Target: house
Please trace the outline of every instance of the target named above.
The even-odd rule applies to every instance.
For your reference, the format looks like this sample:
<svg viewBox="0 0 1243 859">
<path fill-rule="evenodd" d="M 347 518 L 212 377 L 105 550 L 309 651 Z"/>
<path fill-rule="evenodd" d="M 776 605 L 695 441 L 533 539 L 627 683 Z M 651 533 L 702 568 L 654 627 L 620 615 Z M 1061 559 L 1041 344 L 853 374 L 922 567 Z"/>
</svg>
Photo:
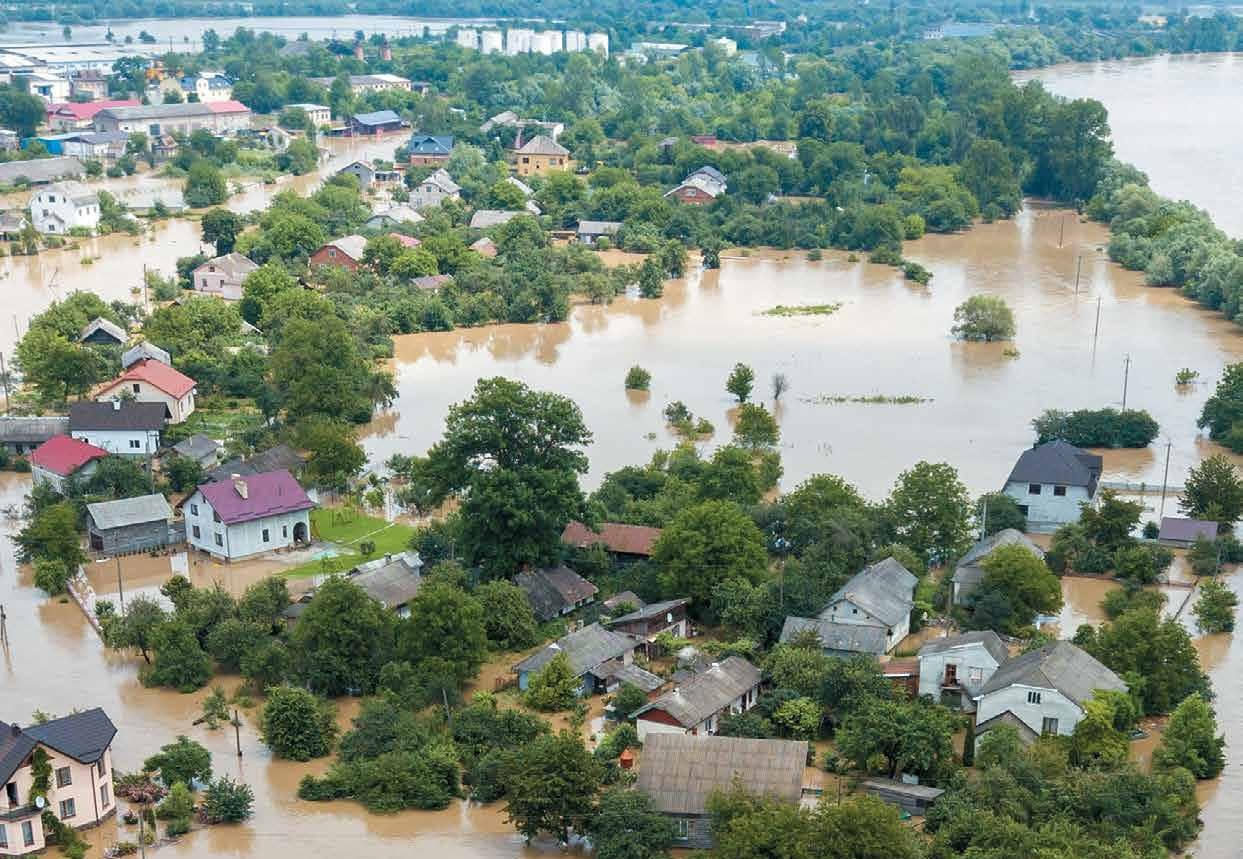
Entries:
<svg viewBox="0 0 1243 859">
<path fill-rule="evenodd" d="M 109 82 L 107 77 L 98 69 L 83 69 L 73 73 L 70 78 L 71 98 L 91 102 L 107 98 Z"/>
<path fill-rule="evenodd" d="M 723 174 L 714 167 L 704 166 L 693 172 L 683 179 L 682 183 L 665 194 L 666 197 L 673 197 L 683 203 L 694 205 L 707 205 L 727 190 L 727 182 Z"/>
<path fill-rule="evenodd" d="M 411 281 L 411 285 L 420 290 L 428 290 L 432 291 L 440 289 L 453 281 L 452 275 L 444 274 L 418 276 Z"/>
<path fill-rule="evenodd" d="M 247 257 L 237 252 L 231 252 L 204 262 L 192 272 L 193 288 L 200 293 L 218 296 L 227 300 L 240 300 L 243 296 L 243 284 L 247 275 L 260 267 Z"/>
<path fill-rule="evenodd" d="M 65 156 L 0 163 L 0 183 L 11 185 L 25 183 L 31 185 L 41 185 L 63 180 L 80 178 L 86 172 L 79 158 Z"/>
<path fill-rule="evenodd" d="M 474 242 L 470 245 L 470 249 L 484 257 L 489 258 L 493 258 L 498 254 L 498 249 L 491 238 L 484 236 Z"/>
<path fill-rule="evenodd" d="M 207 479 L 212 482 L 227 480 L 234 474 L 245 476 L 279 470 L 285 470 L 297 475 L 305 464 L 304 457 L 288 445 L 281 443 L 245 459 L 234 458 L 207 472 Z"/>
<path fill-rule="evenodd" d="M 7 454 L 20 456 L 32 451 L 56 435 L 69 433 L 69 418 L 62 416 L 32 417 L 28 416 L 1 416 L 0 421 L 0 445 Z"/>
<path fill-rule="evenodd" d="M 803 630 L 814 629 L 820 636 L 823 648 L 832 655 L 864 652 L 878 655 L 892 651 L 909 632 L 911 612 L 914 606 L 914 588 L 919 580 L 895 559 L 890 557 L 865 568 L 854 576 L 834 594 L 816 619 L 787 618 L 782 634 L 783 641 Z"/>
<path fill-rule="evenodd" d="M 1199 539 L 1216 540 L 1218 532 L 1218 523 L 1210 520 L 1201 520 L 1177 517 L 1162 517 L 1158 538 L 1159 544 L 1181 548 L 1189 548 Z"/>
<path fill-rule="evenodd" d="M 578 521 L 571 521 L 566 526 L 561 536 L 561 543 L 580 550 L 596 545 L 601 545 L 611 554 L 621 559 L 632 560 L 651 557 L 654 544 L 661 534 L 663 529 L 617 523 L 602 523 L 598 532 Z"/>
<path fill-rule="evenodd" d="M 1021 545 L 1037 557 L 1044 560 L 1045 552 L 1017 529 L 1004 529 L 978 541 L 958 560 L 952 579 L 952 604 L 957 605 L 967 605 L 971 594 L 983 580 L 986 572 L 983 566 L 984 560 L 997 548 L 1008 545 Z"/>
<path fill-rule="evenodd" d="M 61 137 L 60 150 L 63 154 L 90 160 L 117 160 L 125 154 L 129 141 L 129 135 L 123 132 L 106 132 L 82 131 L 65 134 Z"/>
<path fill-rule="evenodd" d="M 200 432 L 178 442 L 171 447 L 172 453 L 177 456 L 195 462 L 204 467 L 214 466 L 218 460 L 221 445 L 209 437 Z"/>
<path fill-rule="evenodd" d="M 424 220 L 423 216 L 409 205 L 398 205 L 373 215 L 365 222 L 364 227 L 370 230 L 388 230 L 406 223 L 418 224 Z"/>
<path fill-rule="evenodd" d="M 396 612 L 401 617 L 409 616 L 409 604 L 417 594 L 421 583 L 422 561 L 417 551 L 408 551 L 398 555 L 388 555 L 359 565 L 349 572 L 348 578 L 360 587 L 373 599 L 380 603 L 385 609 Z"/>
<path fill-rule="evenodd" d="M 1035 532 L 1052 532 L 1062 525 L 1079 521 L 1081 504 L 1094 505 L 1102 469 L 1102 458 L 1061 440 L 1054 440 L 1033 447 L 1023 452 L 1006 481 L 1003 491 L 1017 502 L 1028 521 L 1028 530 Z"/>
<path fill-rule="evenodd" d="M 337 175 L 345 174 L 354 176 L 359 180 L 360 187 L 367 188 L 375 183 L 376 169 L 369 161 L 362 160 L 360 161 L 355 161 L 338 171 Z"/>
<path fill-rule="evenodd" d="M 511 185 L 520 191 L 526 199 L 530 199 L 534 194 L 534 190 L 515 176 L 506 176 L 505 183 Z"/>
<path fill-rule="evenodd" d="M 171 365 L 171 358 L 168 352 L 148 341 L 142 340 L 122 353 L 121 363 L 123 368 L 127 368 L 136 363 L 145 359 L 149 359 Z"/>
<path fill-rule="evenodd" d="M 801 801 L 808 746 L 806 741 L 716 737 L 699 738 L 673 734 L 654 734 L 645 742 L 635 788 L 650 798 L 653 808 L 671 819 L 674 825 L 677 847 L 708 849 L 713 846 L 712 820 L 708 804 L 714 794 L 740 787 L 747 793 L 795 805 Z"/>
<path fill-rule="evenodd" d="M 480 126 L 480 131 L 486 133 L 497 127 L 508 127 L 522 130 L 531 127 L 540 129 L 555 142 L 564 131 L 564 123 L 553 121 L 549 121 L 521 118 L 513 110 L 506 110 L 491 117 Z"/>
<path fill-rule="evenodd" d="M 19 239 L 22 233 L 30 223 L 22 210 L 11 210 L 0 213 L 0 238 L 10 241 Z"/>
<path fill-rule="evenodd" d="M 890 779 L 880 778 L 872 778 L 862 783 L 861 787 L 863 791 L 901 809 L 912 816 L 926 816 L 929 809 L 945 793 L 944 789 Z"/>
<path fill-rule="evenodd" d="M 294 108 L 302 110 L 307 116 L 314 128 L 318 128 L 331 123 L 331 109 L 327 106 L 309 103 L 298 103 L 286 105 L 286 109 Z"/>
<path fill-rule="evenodd" d="M 486 230 L 506 223 L 515 217 L 528 214 L 524 211 L 516 210 L 478 210 L 473 214 L 469 224 L 470 229 Z"/>
<path fill-rule="evenodd" d="M 520 571 L 515 578 L 515 583 L 525 591 L 537 619 L 542 622 L 571 612 L 593 601 L 598 590 L 596 586 L 582 577 L 564 564 L 557 567 Z"/>
<path fill-rule="evenodd" d="M 193 95 L 202 103 L 227 102 L 233 98 L 233 83 L 231 79 L 219 72 L 208 72 L 200 74 L 182 77 L 179 82 L 181 90 L 187 97 Z"/>
<path fill-rule="evenodd" d="M 159 449 L 160 433 L 168 419 L 168 408 L 163 402 L 143 402 L 115 400 L 109 402 L 78 401 L 69 406 L 69 430 L 72 437 L 97 445 L 114 454 L 144 457 L 155 455 Z"/>
<path fill-rule="evenodd" d="M 935 700 L 944 702 L 947 698 L 969 712 L 974 708 L 974 700 L 998 669 L 1009 657 L 1009 651 L 996 633 L 990 629 L 928 640 L 918 651 L 919 679 L 918 694 L 930 696 Z"/>
<path fill-rule="evenodd" d="M 348 76 L 348 82 L 352 93 L 357 95 L 366 93 L 393 90 L 411 91 L 414 87 L 410 80 L 393 74 L 363 74 Z M 317 77 L 309 80 L 329 89 L 337 79 L 333 77 Z"/>
<path fill-rule="evenodd" d="M 573 170 L 574 162 L 570 157 L 569 150 L 547 135 L 539 134 L 524 144 L 516 147 L 510 156 L 513 166 L 519 176 L 539 175 L 554 170 Z"/>
<path fill-rule="evenodd" d="M 620 607 L 624 607 L 628 609 L 641 608 L 648 604 L 635 593 L 629 589 L 616 594 L 608 599 L 604 600 L 601 604 L 606 613 L 611 614 Z"/>
<path fill-rule="evenodd" d="M 147 495 L 87 505 L 87 529 L 89 546 L 94 551 L 112 555 L 143 552 L 183 540 L 181 532 L 170 526 L 173 516 L 173 512 L 164 496 L 157 493 Z"/>
<path fill-rule="evenodd" d="M 128 333 L 119 325 L 102 317 L 96 317 L 81 330 L 78 339 L 78 343 L 85 343 L 103 345 L 124 345 L 128 339 Z"/>
<path fill-rule="evenodd" d="M 585 220 L 579 222 L 576 233 L 579 241 L 588 245 L 593 245 L 601 238 L 606 237 L 613 241 L 622 226 L 622 222 Z"/>
<path fill-rule="evenodd" d="M 1084 716 L 1086 704 L 1097 690 L 1128 692 L 1127 684 L 1112 671 L 1086 652 L 1068 641 L 1056 641 L 1006 661 L 983 686 L 976 701 L 976 747 L 989 730 L 999 724 L 1008 723 L 1020 728 L 1020 735 L 1029 741 L 1043 734 L 1069 736 Z"/>
<path fill-rule="evenodd" d="M 395 240 L 404 248 L 411 249 L 418 248 L 422 243 L 419 239 L 414 237 L 395 232 L 390 232 L 386 236 Z"/>
<path fill-rule="evenodd" d="M 32 196 L 29 205 L 32 223 L 40 233 L 61 235 L 76 229 L 93 231 L 97 228 L 101 215 L 99 195 L 78 182 L 66 181 L 40 189 Z"/>
<path fill-rule="evenodd" d="M 201 128 L 217 135 L 226 135 L 250 129 L 252 113 L 249 108 L 234 99 L 207 103 L 197 102 L 105 108 L 95 115 L 94 130 L 109 132 L 119 131 L 128 133 L 141 132 L 153 138 L 169 135 L 189 135 Z"/>
<path fill-rule="evenodd" d="M 582 681 L 578 694 L 584 698 L 607 688 L 607 681 L 617 673 L 614 668 L 605 669 L 603 678 L 595 672 L 603 665 L 617 659 L 623 665 L 631 665 L 637 640 L 631 636 L 607 629 L 596 623 L 570 633 L 514 665 L 512 670 L 518 675 L 518 688 L 525 691 L 528 687 L 531 677 L 541 670 L 558 655 L 564 654 L 567 658 L 574 676 Z"/>
<path fill-rule="evenodd" d="M 606 621 L 608 627 L 615 631 L 626 633 L 641 639 L 648 645 L 652 644 L 661 633 L 668 633 L 679 638 L 687 638 L 689 633 L 689 623 L 686 617 L 686 606 L 689 600 L 682 598 L 645 605 L 627 614 Z"/>
<path fill-rule="evenodd" d="M 316 505 L 287 470 L 278 470 L 227 479 L 201 485 L 182 504 L 189 544 L 218 558 L 232 560 L 310 542 L 309 511 Z"/>
<path fill-rule="evenodd" d="M 94 826 L 114 815 L 117 807 L 112 791 L 113 774 L 111 748 L 117 730 L 101 708 L 93 708 L 24 728 L 0 721 L 0 783 L 6 786 L 0 794 L 0 855 L 21 856 L 42 853 L 47 847 L 42 815 L 49 812 L 64 824 L 80 829 Z M 38 748 L 46 753 L 55 785 L 42 809 L 36 805 L 31 795 L 35 778 L 33 754 Z"/>
<path fill-rule="evenodd" d="M 38 96 L 48 103 L 61 103 L 70 100 L 71 86 L 67 78 L 39 69 L 11 74 L 11 82 L 21 89 L 32 95 Z"/>
<path fill-rule="evenodd" d="M 96 115 L 101 111 L 111 108 L 133 107 L 142 105 L 140 101 L 135 99 L 94 101 L 82 103 L 74 102 L 51 104 L 47 107 L 47 124 L 52 132 L 67 132 L 92 130 Z"/>
<path fill-rule="evenodd" d="M 448 172 L 443 169 L 438 169 L 420 182 L 409 193 L 409 205 L 416 209 L 432 208 L 439 205 L 446 199 L 460 199 L 460 187 L 452 179 Z"/>
<path fill-rule="evenodd" d="M 440 135 L 414 134 L 407 144 L 409 163 L 416 166 L 438 166 L 447 162 L 453 148 L 454 140 L 453 135 Z"/>
<path fill-rule="evenodd" d="M 356 234 L 329 241 L 309 257 L 308 262 L 310 266 L 318 266 L 333 265 L 344 268 L 350 271 L 356 271 L 361 265 L 367 241 L 366 237 Z"/>
<path fill-rule="evenodd" d="M 29 456 L 34 484 L 46 483 L 58 492 L 64 493 L 66 484 L 70 478 L 86 479 L 94 471 L 98 461 L 108 455 L 107 450 L 63 434 L 52 437 L 37 447 Z"/>
<path fill-rule="evenodd" d="M 710 735 L 717 731 L 721 716 L 745 712 L 753 707 L 758 699 L 762 677 L 760 669 L 741 657 L 731 656 L 723 661 L 713 663 L 705 670 L 692 676 L 632 714 L 641 743 L 648 736 L 663 733 Z"/>
<path fill-rule="evenodd" d="M 350 135 L 377 135 L 387 132 L 396 131 L 403 128 L 408 124 L 393 110 L 381 110 L 367 113 L 356 114 L 351 117 L 350 124 Z"/>
<path fill-rule="evenodd" d="M 915 658 L 895 658 L 880 664 L 880 673 L 893 689 L 904 696 L 913 698 L 917 696 L 920 676 L 919 660 Z"/>
<path fill-rule="evenodd" d="M 167 407 L 170 423 L 183 423 L 195 410 L 196 381 L 170 366 L 152 359 L 145 359 L 133 363 L 112 381 L 105 383 L 94 393 L 94 400 L 102 403 L 124 398 L 139 403 L 160 403 Z"/>
</svg>

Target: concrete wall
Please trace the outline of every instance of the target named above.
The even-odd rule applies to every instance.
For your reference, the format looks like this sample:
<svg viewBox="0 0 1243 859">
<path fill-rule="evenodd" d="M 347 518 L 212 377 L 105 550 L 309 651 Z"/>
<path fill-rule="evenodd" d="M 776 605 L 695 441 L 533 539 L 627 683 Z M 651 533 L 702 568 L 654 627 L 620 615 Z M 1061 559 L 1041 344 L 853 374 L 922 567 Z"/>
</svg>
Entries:
<svg viewBox="0 0 1243 859">
<path fill-rule="evenodd" d="M 159 432 L 140 430 L 127 431 L 113 430 L 79 430 L 71 430 L 71 436 L 98 446 L 114 454 L 130 456 L 140 456 L 155 455 L 159 448 Z"/>
<path fill-rule="evenodd" d="M 1091 503 L 1092 499 L 1088 495 L 1085 487 L 1064 487 L 1066 494 L 1061 496 L 1054 494 L 1057 488 L 1052 484 L 1040 484 L 1040 493 L 1033 494 L 1028 483 L 1011 482 L 1006 485 L 1004 492 L 1015 500 L 1019 505 L 1027 508 L 1028 530 L 1034 532 L 1050 532 L 1067 523 L 1077 522 L 1080 517 L 1080 504 L 1086 502 Z"/>
<path fill-rule="evenodd" d="M 996 671 L 998 664 L 991 654 L 979 643 L 948 651 L 929 654 L 920 658 L 919 695 L 931 695 L 935 700 L 939 700 L 946 666 L 951 664 L 957 667 L 958 684 L 964 691 L 965 697 L 974 698 Z M 978 672 L 978 676 L 973 677 L 973 672 Z"/>
<path fill-rule="evenodd" d="M 984 696 L 977 704 L 976 725 L 980 724 L 1008 710 L 1012 712 L 1025 724 L 1038 735 L 1042 733 L 1044 717 L 1058 719 L 1057 734 L 1067 736 L 1073 733 L 1074 728 L 1082 718 L 1083 712 L 1079 707 L 1056 690 L 1016 684 Z M 1040 703 L 1028 703 L 1029 692 L 1040 693 Z"/>
</svg>

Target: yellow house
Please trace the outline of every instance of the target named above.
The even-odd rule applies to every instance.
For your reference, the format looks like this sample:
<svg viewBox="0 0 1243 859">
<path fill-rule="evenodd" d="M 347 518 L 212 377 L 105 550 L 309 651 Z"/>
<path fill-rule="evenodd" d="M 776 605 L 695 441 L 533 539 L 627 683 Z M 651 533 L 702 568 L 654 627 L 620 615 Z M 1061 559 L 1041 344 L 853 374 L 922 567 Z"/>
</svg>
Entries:
<svg viewBox="0 0 1243 859">
<path fill-rule="evenodd" d="M 528 176 L 546 173 L 553 170 L 573 170 L 574 162 L 570 157 L 569 151 L 547 135 L 537 135 L 525 144 L 512 152 L 513 166 L 518 176 Z"/>
</svg>

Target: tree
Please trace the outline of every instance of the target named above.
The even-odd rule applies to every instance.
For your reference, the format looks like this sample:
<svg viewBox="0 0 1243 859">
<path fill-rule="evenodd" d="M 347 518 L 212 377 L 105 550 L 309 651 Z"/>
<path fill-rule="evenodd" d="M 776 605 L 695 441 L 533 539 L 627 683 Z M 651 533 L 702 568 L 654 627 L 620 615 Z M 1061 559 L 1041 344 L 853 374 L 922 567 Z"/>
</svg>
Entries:
<svg viewBox="0 0 1243 859">
<path fill-rule="evenodd" d="M 447 584 L 433 583 L 423 586 L 409 606 L 410 616 L 401 624 L 398 634 L 398 652 L 403 658 L 416 663 L 430 657 L 440 658 L 452 667 L 454 677 L 460 685 L 476 675 L 487 654 L 487 638 L 482 607 L 475 597 Z"/>
<path fill-rule="evenodd" d="M 15 87 L 10 86 L 0 89 L 0 120 L 4 127 L 16 131 L 20 138 L 30 137 L 34 136 L 39 125 L 46 120 L 46 103 L 40 98 L 30 93 L 22 91 Z"/>
<path fill-rule="evenodd" d="M 194 488 L 205 482 L 205 472 L 202 465 L 197 461 L 188 457 L 174 455 L 161 463 L 161 471 L 168 481 L 171 488 L 177 492 L 192 492 Z"/>
<path fill-rule="evenodd" d="M 795 739 L 814 740 L 818 736 L 823 718 L 823 708 L 815 700 L 805 697 L 800 697 L 782 703 L 773 713 L 772 722 L 776 725 L 783 735 Z"/>
<path fill-rule="evenodd" d="M 47 328 L 32 326 L 17 344 L 15 367 L 23 373 L 23 382 L 35 388 L 42 400 L 50 402 L 66 401 L 72 393 L 80 394 L 107 377 L 109 367 L 101 352 L 88 346 L 72 342 L 64 336 Z"/>
<path fill-rule="evenodd" d="M 1226 437 L 1235 425 L 1243 421 L 1243 362 L 1226 366 L 1213 394 L 1204 404 L 1197 425 L 1200 429 L 1209 428 L 1211 438 L 1220 441 Z"/>
<path fill-rule="evenodd" d="M 275 757 L 298 761 L 306 761 L 330 753 L 336 734 L 336 725 L 331 705 L 304 689 L 287 686 L 274 686 L 267 690 L 267 699 L 261 715 L 260 728 L 263 738 Z"/>
<path fill-rule="evenodd" d="M 968 299 L 957 307 L 954 312 L 954 324 L 950 332 L 959 339 L 982 341 L 1007 340 L 1013 339 L 1015 332 L 1014 314 L 1002 298 L 990 295 L 976 295 Z"/>
<path fill-rule="evenodd" d="M 294 175 L 302 175 L 312 172 L 319 163 L 319 152 L 314 142 L 307 138 L 301 138 L 293 141 L 283 152 L 278 154 L 276 160 L 278 168 Z"/>
<path fill-rule="evenodd" d="M 1001 492 L 983 494 L 978 501 L 976 507 L 980 512 L 984 528 L 984 536 L 988 536 L 1007 529 L 1026 531 L 1027 518 L 1013 498 Z"/>
<path fill-rule="evenodd" d="M 333 577 L 320 586 L 290 635 L 290 647 L 294 672 L 312 692 L 333 697 L 357 691 L 365 694 L 374 690 L 380 667 L 390 660 L 393 643 L 393 616 L 350 580 Z"/>
<path fill-rule="evenodd" d="M 1233 631 L 1235 623 L 1235 610 L 1239 600 L 1230 587 L 1215 577 L 1203 582 L 1199 587 L 1199 597 L 1193 610 L 1200 630 L 1209 634 Z"/>
<path fill-rule="evenodd" d="M 754 383 L 754 371 L 748 366 L 738 362 L 733 368 L 726 381 L 726 390 L 735 396 L 739 403 L 746 403 L 752 391 Z"/>
<path fill-rule="evenodd" d="M 507 801 L 505 811 L 507 818 L 528 841 L 543 831 L 555 835 L 561 843 L 567 843 L 571 828 L 581 827 L 593 812 L 594 801 L 601 779 L 600 764 L 584 747 L 580 737 L 568 730 L 557 734 L 542 736 L 516 749 L 505 764 L 502 775 Z"/>
<path fill-rule="evenodd" d="M 818 696 L 829 669 L 830 658 L 824 654 L 818 641 L 804 647 L 802 642 L 796 642 L 777 644 L 764 662 L 765 673 L 774 688 L 791 689 L 808 698 Z"/>
<path fill-rule="evenodd" d="M 1102 491 L 1100 503 L 1095 506 L 1082 505 L 1079 523 L 1086 537 L 1100 547 L 1112 551 L 1124 546 L 1130 542 L 1132 532 L 1138 524 L 1144 509 L 1142 503 L 1124 500 L 1113 490 L 1106 489 Z"/>
<path fill-rule="evenodd" d="M 40 588 L 50 596 L 54 596 L 64 592 L 72 575 L 76 574 L 76 568 L 72 570 L 61 561 L 53 558 L 40 557 L 34 559 L 33 581 L 36 587 Z"/>
<path fill-rule="evenodd" d="M 587 827 L 597 859 L 667 859 L 676 835 L 673 821 L 657 809 L 648 794 L 618 786 L 601 794 L 599 805 Z"/>
<path fill-rule="evenodd" d="M 193 208 L 199 208 L 217 205 L 224 202 L 228 196 L 225 179 L 218 168 L 208 160 L 201 158 L 191 164 L 187 174 L 184 190 L 185 201 Z"/>
<path fill-rule="evenodd" d="M 1108 699 L 1095 696 L 1084 704 L 1084 717 L 1075 725 L 1071 740 L 1071 761 L 1080 766 L 1117 766 L 1126 760 L 1128 752 L 1128 738 L 1115 724 L 1113 707 Z"/>
<path fill-rule="evenodd" d="M 180 782 L 189 786 L 195 781 L 202 783 L 210 780 L 212 772 L 210 753 L 204 746 L 180 734 L 174 743 L 163 745 L 158 753 L 146 759 L 143 764 L 143 770 L 149 773 L 158 773 L 161 780 L 167 787 Z"/>
<path fill-rule="evenodd" d="M 252 324 L 257 324 L 261 322 L 271 301 L 279 293 L 301 289 L 299 283 L 281 263 L 269 261 L 247 275 L 243 282 L 243 297 L 239 305 L 239 310 L 243 319 Z"/>
<path fill-rule="evenodd" d="M 1229 530 L 1243 515 L 1243 482 L 1230 460 L 1221 454 L 1213 454 L 1192 468 L 1185 481 L 1185 491 L 1179 502 L 1180 511 L 1189 517 L 1217 522 L 1221 530 Z"/>
<path fill-rule="evenodd" d="M 644 298 L 660 298 L 663 294 L 664 275 L 660 265 L 654 257 L 649 256 L 640 264 L 638 274 L 638 283 L 640 296 Z"/>
<path fill-rule="evenodd" d="M 226 775 L 222 775 L 210 783 L 204 793 L 203 815 L 209 823 L 236 823 L 248 819 L 252 813 L 254 797 L 252 788 L 246 784 L 235 782 Z"/>
<path fill-rule="evenodd" d="M 918 700 L 910 701 L 872 699 L 847 716 L 837 734 L 838 750 L 861 770 L 867 771 L 874 757 L 884 760 L 883 773 L 894 779 L 901 771 L 924 775 L 935 771 L 942 762 L 953 759 L 952 738 L 956 728 L 954 717 L 944 707 Z"/>
<path fill-rule="evenodd" d="M 846 659 L 830 659 L 827 663 L 823 682 L 818 694 L 819 700 L 838 720 L 862 707 L 871 700 L 883 700 L 893 697 L 893 687 L 881 673 L 875 660 L 865 655 L 857 655 Z"/>
<path fill-rule="evenodd" d="M 1197 693 L 1185 698 L 1174 710 L 1163 732 L 1160 744 L 1153 754 L 1153 767 L 1164 770 L 1180 767 L 1190 771 L 1197 779 L 1209 779 L 1219 776 L 1225 765 L 1225 738 L 1219 734 L 1214 712 L 1206 699 Z"/>
<path fill-rule="evenodd" d="M 291 658 L 287 646 L 278 640 L 270 640 L 244 656 L 241 663 L 241 674 L 260 692 L 269 687 L 283 682 L 290 672 Z"/>
<path fill-rule="evenodd" d="M 739 406 L 737 421 L 735 427 L 735 438 L 738 443 L 751 448 L 769 447 L 777 444 L 780 438 L 780 431 L 774 418 L 763 406 L 749 403 L 744 403 Z"/>
<path fill-rule="evenodd" d="M 188 822 L 190 817 L 194 810 L 194 797 L 188 786 L 180 781 L 172 784 L 167 795 L 164 800 L 160 802 L 155 811 L 155 816 L 161 820 L 184 821 Z"/>
<path fill-rule="evenodd" d="M 898 540 L 921 556 L 926 563 L 940 562 L 958 556 L 970 542 L 970 502 L 968 493 L 953 467 L 944 463 L 921 462 L 900 474 L 886 504 L 887 512 L 892 519 Z"/>
<path fill-rule="evenodd" d="M 995 210 L 1003 217 L 1009 217 L 1019 209 L 1021 204 L 1021 189 L 1014 166 L 1003 144 L 995 140 L 978 138 L 972 142 L 963 160 L 961 171 L 961 183 L 971 192 L 987 215 L 991 210 Z"/>
<path fill-rule="evenodd" d="M 271 633 L 280 631 L 282 614 L 291 602 L 286 581 L 281 575 L 271 575 L 248 586 L 238 602 L 238 613 L 242 620 L 265 625 Z"/>
<path fill-rule="evenodd" d="M 754 710 L 743 713 L 730 713 L 721 717 L 718 724 L 717 735 L 722 736 L 761 739 L 772 739 L 775 735 L 775 730 L 771 721 Z"/>
<path fill-rule="evenodd" d="M 627 682 L 622 684 L 614 694 L 612 699 L 611 706 L 615 713 L 622 719 L 629 719 L 638 710 L 648 703 L 647 695 L 641 688 Z"/>
<path fill-rule="evenodd" d="M 659 567 L 662 590 L 668 595 L 691 598 L 691 611 L 701 612 L 709 605 L 715 584 L 735 578 L 757 583 L 763 577 L 767 560 L 763 536 L 752 520 L 734 503 L 726 501 L 709 501 L 681 510 L 665 528 L 653 547 L 653 559 Z"/>
<path fill-rule="evenodd" d="M 1057 612 L 1062 604 L 1061 583 L 1042 560 L 1021 544 L 1008 544 L 995 549 L 981 562 L 986 572 L 975 594 L 994 594 L 1000 596 L 1009 608 L 1009 616 L 1004 618 L 989 617 L 989 623 L 1001 622 L 999 627 L 984 627 L 976 622 L 972 624 L 978 628 L 998 628 L 1002 631 L 1012 634 L 1031 624 L 1037 614 L 1051 614 Z"/>
<path fill-rule="evenodd" d="M 297 446 L 308 453 L 307 463 L 303 474 L 304 478 L 315 487 L 344 491 L 366 463 L 366 454 L 356 441 L 352 427 L 343 421 L 312 415 L 299 422 L 296 431 Z"/>
<path fill-rule="evenodd" d="M 536 620 L 525 591 L 510 582 L 498 580 L 481 584 L 474 590 L 474 595 L 481 605 L 486 636 L 489 644 L 494 648 L 507 651 L 524 649 L 533 645 L 539 640 Z"/>
<path fill-rule="evenodd" d="M 211 659 L 203 650 L 191 626 L 182 620 L 174 619 L 164 623 L 153 630 L 151 640 L 154 659 L 144 679 L 149 685 L 168 686 L 184 693 L 192 692 L 205 685 L 211 676 Z"/>
<path fill-rule="evenodd" d="M 357 423 L 370 419 L 375 399 L 370 395 L 373 371 L 359 350 L 357 341 L 343 320 L 334 315 L 319 319 L 297 318 L 289 320 L 281 327 L 279 339 L 271 355 L 270 363 L 272 383 L 288 416 L 295 421 L 314 415 Z"/>
<path fill-rule="evenodd" d="M 243 227 L 243 223 L 240 217 L 230 210 L 222 208 L 213 208 L 204 215 L 201 224 L 203 240 L 213 244 L 218 256 L 230 253 L 234 248 L 237 237 Z"/>
<path fill-rule="evenodd" d="M 148 665 L 151 661 L 150 656 L 155 630 L 166 621 L 167 617 L 162 607 L 153 599 L 144 595 L 130 597 L 123 614 L 112 617 L 104 624 L 104 638 L 108 646 L 116 649 L 137 648 Z"/>
<path fill-rule="evenodd" d="M 531 708 L 545 712 L 556 712 L 570 709 L 578 700 L 578 695 L 582 688 L 582 681 L 573 671 L 567 655 L 563 652 L 558 652 L 541 668 L 531 676 L 524 698 L 525 703 Z"/>
<path fill-rule="evenodd" d="M 245 621 L 235 617 L 229 617 L 216 624 L 206 636 L 206 650 L 225 671 L 238 672 L 245 656 L 266 642 L 270 634 L 270 628 L 260 623 Z"/>
<path fill-rule="evenodd" d="M 636 365 L 630 368 L 627 373 L 625 379 L 625 388 L 628 390 L 634 390 L 645 391 L 649 389 L 651 380 L 651 373 L 640 366 Z"/>
</svg>

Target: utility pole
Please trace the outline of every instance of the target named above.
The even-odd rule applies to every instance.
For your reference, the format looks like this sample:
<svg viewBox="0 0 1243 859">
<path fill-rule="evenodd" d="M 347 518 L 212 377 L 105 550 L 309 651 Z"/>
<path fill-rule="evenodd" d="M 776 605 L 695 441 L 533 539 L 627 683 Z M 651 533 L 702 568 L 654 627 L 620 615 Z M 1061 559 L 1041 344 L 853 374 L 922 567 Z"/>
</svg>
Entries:
<svg viewBox="0 0 1243 859">
<path fill-rule="evenodd" d="M 122 582 L 122 568 L 119 554 L 115 557 L 117 570 L 118 592 L 121 612 L 124 614 L 124 598 Z"/>
<path fill-rule="evenodd" d="M 1063 245 L 1065 219 L 1066 217 L 1064 213 L 1060 220 L 1059 225 L 1059 239 L 1058 246 L 1060 249 Z"/>
<path fill-rule="evenodd" d="M 1077 258 L 1077 263 L 1075 281 L 1075 294 L 1078 295 L 1079 291 L 1080 278 L 1082 262 L 1082 253 Z"/>
<path fill-rule="evenodd" d="M 240 745 L 240 719 L 237 708 L 235 710 L 233 720 L 233 724 L 235 728 L 235 736 L 237 752 L 237 755 L 240 759 L 243 755 L 242 749 Z"/>
<path fill-rule="evenodd" d="M 1127 393 L 1129 378 L 1129 368 L 1131 361 L 1129 353 L 1125 356 L 1124 363 L 1124 387 L 1123 391 L 1121 411 L 1125 412 L 1126 409 Z"/>
<path fill-rule="evenodd" d="M 9 379 L 2 350 L 0 352 L 0 379 L 3 383 L 5 398 L 5 414 L 7 415 L 10 410 L 10 400 Z"/>
<path fill-rule="evenodd" d="M 1165 463 L 1158 521 L 1163 518 L 1164 506 L 1166 498 L 1168 479 L 1168 475 L 1172 442 L 1167 440 Z"/>
<path fill-rule="evenodd" d="M 0 643 L 7 647 L 8 643 L 7 628 L 7 616 L 3 604 L 0 604 Z"/>
<path fill-rule="evenodd" d="M 1101 311 L 1101 297 L 1098 295 L 1094 332 L 1094 350 L 1098 339 Z"/>
</svg>

